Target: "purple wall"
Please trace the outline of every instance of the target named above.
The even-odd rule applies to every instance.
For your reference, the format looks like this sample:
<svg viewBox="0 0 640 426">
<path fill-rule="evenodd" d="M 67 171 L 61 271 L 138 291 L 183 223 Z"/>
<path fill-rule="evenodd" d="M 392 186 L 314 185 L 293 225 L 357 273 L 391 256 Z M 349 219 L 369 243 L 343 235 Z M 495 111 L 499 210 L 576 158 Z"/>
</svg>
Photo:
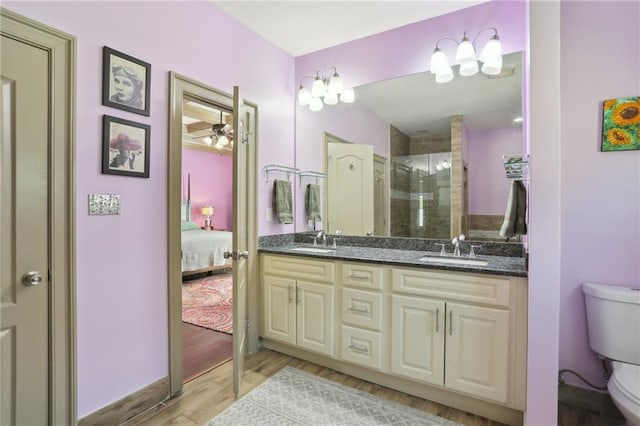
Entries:
<svg viewBox="0 0 640 426">
<path fill-rule="evenodd" d="M 468 137 L 468 143 L 467 147 L 469 203 L 469 214 L 480 215 L 502 215 L 505 211 L 511 181 L 506 178 L 502 162 L 502 154 L 515 153 L 522 153 L 523 136 L 521 127 L 513 127 L 477 132 L 469 132 Z"/>
<path fill-rule="evenodd" d="M 167 282 L 167 238 L 166 229 L 169 93 L 169 71 L 174 71 L 224 91 L 231 93 L 235 84 L 241 87 L 243 97 L 259 106 L 260 162 L 278 162 L 293 166 L 294 102 L 295 90 L 294 59 L 207 2 L 156 2 L 48 2 L 3 2 L 3 7 L 77 36 L 76 170 L 77 332 L 78 413 L 80 418 L 99 409 L 168 375 Z M 151 125 L 150 179 L 143 179 L 101 174 L 101 122 L 103 113 Z M 151 117 L 145 117 L 101 105 L 102 81 L 102 49 L 105 45 L 151 63 Z M 118 216 L 87 216 L 87 197 L 88 193 L 116 193 L 121 195 L 123 213 Z M 260 233 L 277 232 L 275 228 L 261 224 Z M 262 207 L 268 195 L 261 186 L 259 196 Z"/>
<path fill-rule="evenodd" d="M 191 181 L 191 221 L 204 226 L 204 219 L 200 212 L 201 208 L 208 205 L 214 207 L 214 215 L 211 220 L 215 228 L 221 228 L 227 230 L 232 230 L 233 222 L 232 212 L 233 198 L 233 157 L 229 155 L 222 155 L 210 152 L 188 149 L 182 149 L 182 160 L 183 182 L 187 181 L 187 173 L 190 173 Z M 183 190 L 186 191 L 186 183 Z"/>
<path fill-rule="evenodd" d="M 561 70 L 562 139 L 561 150 L 561 239 L 562 249 L 560 316 L 560 368 L 569 368 L 578 372 L 594 383 L 603 384 L 602 371 L 596 356 L 589 348 L 583 294 L 580 288 L 583 282 L 590 281 L 632 286 L 637 286 L 640 282 L 640 151 L 600 152 L 602 101 L 606 99 L 640 95 L 640 3 L 603 1 L 581 3 L 563 2 L 561 10 L 561 41 L 562 45 Z M 594 57 L 606 61 L 604 66 L 593 67 Z"/>
</svg>

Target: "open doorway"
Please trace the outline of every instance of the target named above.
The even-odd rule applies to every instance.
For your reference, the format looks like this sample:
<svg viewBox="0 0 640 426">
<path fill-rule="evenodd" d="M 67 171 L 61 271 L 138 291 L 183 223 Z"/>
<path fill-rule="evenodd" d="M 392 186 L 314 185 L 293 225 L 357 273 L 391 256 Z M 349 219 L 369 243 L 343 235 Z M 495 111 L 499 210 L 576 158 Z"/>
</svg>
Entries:
<svg viewBox="0 0 640 426">
<path fill-rule="evenodd" d="M 233 202 L 233 144 L 232 111 L 223 106 L 191 96 L 185 96 L 182 101 L 182 160 L 181 164 L 182 190 L 181 239 L 182 304 L 181 309 L 183 361 L 183 383 L 187 382 L 225 362 L 232 360 L 233 306 L 233 287 L 232 260 L 224 257 L 224 252 L 232 252 Z"/>
</svg>

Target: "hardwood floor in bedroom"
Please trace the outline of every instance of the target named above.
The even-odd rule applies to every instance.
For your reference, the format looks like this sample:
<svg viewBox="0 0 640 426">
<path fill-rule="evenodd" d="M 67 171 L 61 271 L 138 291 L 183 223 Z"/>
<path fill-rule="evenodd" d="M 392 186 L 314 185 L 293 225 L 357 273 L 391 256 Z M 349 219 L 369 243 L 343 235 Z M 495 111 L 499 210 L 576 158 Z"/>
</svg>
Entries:
<svg viewBox="0 0 640 426">
<path fill-rule="evenodd" d="M 182 328 L 183 346 L 183 369 L 184 383 L 188 382 L 221 364 L 232 359 L 232 335 L 227 334 L 183 322 Z"/>
</svg>

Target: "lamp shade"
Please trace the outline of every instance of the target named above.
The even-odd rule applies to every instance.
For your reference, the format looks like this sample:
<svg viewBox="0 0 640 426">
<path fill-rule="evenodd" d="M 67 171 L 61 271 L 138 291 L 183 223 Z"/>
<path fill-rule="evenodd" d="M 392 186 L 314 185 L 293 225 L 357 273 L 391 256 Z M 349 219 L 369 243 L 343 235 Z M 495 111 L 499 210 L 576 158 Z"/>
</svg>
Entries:
<svg viewBox="0 0 640 426">
<path fill-rule="evenodd" d="M 330 92 L 334 92 L 335 94 L 339 94 L 343 89 L 343 85 L 342 80 L 338 73 L 336 71 L 331 78 L 328 85 L 328 91 Z M 325 102 L 326 104 L 326 99 Z"/>
<path fill-rule="evenodd" d="M 337 93 L 331 90 L 328 90 L 324 97 L 324 103 L 328 105 L 334 105 L 338 103 L 338 97 Z"/>
<path fill-rule="evenodd" d="M 440 48 L 436 48 L 433 53 L 431 57 L 430 64 L 430 73 L 435 74 L 442 70 L 450 67 L 448 60 L 444 52 Z"/>
<path fill-rule="evenodd" d="M 502 69 L 502 56 L 499 56 L 498 58 L 487 61 L 483 63 L 481 70 L 484 74 L 491 75 L 497 75 L 501 73 Z"/>
<path fill-rule="evenodd" d="M 214 215 L 214 208 L 211 206 L 206 206 L 201 208 L 201 215 L 204 216 L 209 216 L 209 217 Z"/>
<path fill-rule="evenodd" d="M 498 58 L 502 56 L 502 51 L 501 42 L 497 34 L 491 38 L 484 47 L 480 55 L 479 59 L 483 62 L 487 62 L 492 60 L 496 60 Z"/>
<path fill-rule="evenodd" d="M 310 110 L 316 112 L 314 111 L 319 111 L 323 109 L 323 104 L 322 100 L 318 97 L 312 97 L 309 106 Z"/>
<path fill-rule="evenodd" d="M 354 90 L 353 88 L 349 88 L 347 89 L 343 89 L 343 90 L 340 94 L 340 101 L 346 103 L 353 103 L 355 99 L 355 95 Z"/>
<path fill-rule="evenodd" d="M 312 85 L 311 93 L 313 97 L 321 97 L 325 95 L 326 91 L 326 87 L 323 80 L 319 77 L 318 78 L 317 76 Z"/>
<path fill-rule="evenodd" d="M 478 64 L 477 60 L 470 60 L 472 61 L 467 61 L 461 64 L 459 70 L 459 74 L 464 77 L 471 76 L 475 75 L 478 71 Z"/>
<path fill-rule="evenodd" d="M 435 79 L 437 83 L 446 83 L 450 81 L 454 78 L 454 75 L 452 70 L 451 67 L 440 69 L 436 75 Z"/>
<path fill-rule="evenodd" d="M 462 64 L 469 61 L 476 60 L 475 48 L 471 42 L 466 36 L 465 34 L 456 51 L 456 64 Z"/>
<path fill-rule="evenodd" d="M 304 106 L 308 105 L 311 99 L 311 94 L 305 87 L 301 86 L 298 92 L 298 101 L 299 105 Z"/>
</svg>

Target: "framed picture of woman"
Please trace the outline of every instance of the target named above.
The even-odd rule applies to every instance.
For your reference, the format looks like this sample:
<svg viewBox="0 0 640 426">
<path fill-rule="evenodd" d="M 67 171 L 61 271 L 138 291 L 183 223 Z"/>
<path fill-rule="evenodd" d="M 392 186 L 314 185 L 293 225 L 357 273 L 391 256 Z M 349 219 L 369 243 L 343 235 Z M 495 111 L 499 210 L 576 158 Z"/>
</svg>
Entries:
<svg viewBox="0 0 640 426">
<path fill-rule="evenodd" d="M 115 117 L 103 115 L 103 138 L 102 173 L 147 178 L 149 177 L 150 139 L 150 125 L 139 123 Z"/>
<path fill-rule="evenodd" d="M 147 116 L 150 116 L 150 87 L 151 65 L 138 59 L 104 46 L 103 51 L 103 89 L 102 104 L 111 107 Z"/>
</svg>

